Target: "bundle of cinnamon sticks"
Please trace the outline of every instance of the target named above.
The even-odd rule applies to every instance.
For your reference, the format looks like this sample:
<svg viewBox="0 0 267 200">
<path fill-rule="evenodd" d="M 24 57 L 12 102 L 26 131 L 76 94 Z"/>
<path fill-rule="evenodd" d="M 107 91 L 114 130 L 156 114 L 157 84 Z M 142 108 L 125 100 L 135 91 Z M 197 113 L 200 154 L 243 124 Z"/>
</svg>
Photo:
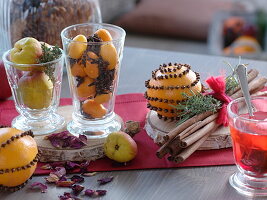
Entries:
<svg viewBox="0 0 267 200">
<path fill-rule="evenodd" d="M 158 158 L 162 158 L 169 153 L 168 160 L 180 163 L 187 159 L 190 155 L 198 149 L 204 141 L 208 138 L 210 134 L 216 130 L 220 126 L 216 123 L 216 119 L 219 113 L 206 112 L 195 116 L 189 119 L 172 130 L 167 134 L 163 138 L 164 142 L 160 144 L 160 147 L 156 153 Z M 258 91 L 262 90 L 267 82 L 267 78 L 258 76 L 259 72 L 254 69 L 248 70 L 248 77 L 247 75 L 249 90 L 251 95 L 266 95 L 266 92 L 262 93 Z M 230 91 L 227 95 L 234 99 L 241 97 L 243 96 L 240 86 L 239 86 L 234 89 Z"/>
</svg>

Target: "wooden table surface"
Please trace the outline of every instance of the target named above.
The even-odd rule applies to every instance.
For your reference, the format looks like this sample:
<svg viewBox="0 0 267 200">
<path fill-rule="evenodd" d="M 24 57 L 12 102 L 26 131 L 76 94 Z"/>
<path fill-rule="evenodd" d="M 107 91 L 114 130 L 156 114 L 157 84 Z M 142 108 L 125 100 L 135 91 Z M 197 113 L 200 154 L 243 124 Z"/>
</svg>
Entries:
<svg viewBox="0 0 267 200">
<path fill-rule="evenodd" d="M 234 166 L 218 166 L 214 167 L 195 167 L 167 169 L 138 170 L 126 171 L 102 172 L 92 177 L 88 177 L 83 185 L 87 188 L 96 189 L 107 189 L 107 195 L 99 199 L 116 200 L 199 200 L 233 200 L 252 199 L 240 195 L 229 185 L 228 180 L 229 176 L 238 169 Z M 233 65 L 238 64 L 239 59 L 192 54 L 164 51 L 146 49 L 130 48 L 126 47 L 124 51 L 124 57 L 122 62 L 118 94 L 145 92 L 144 81 L 151 77 L 151 71 L 158 67 L 160 64 L 172 62 L 191 64 L 193 70 L 200 72 L 201 76 L 202 82 L 210 75 L 218 75 L 224 71 L 229 72 L 229 67 L 222 61 L 228 61 Z M 49 186 L 47 193 L 41 193 L 38 191 L 33 191 L 29 189 L 29 185 L 36 181 L 44 182 L 44 176 L 34 176 L 23 189 L 14 193 L 0 193 L 0 200 L 52 200 L 56 199 L 65 192 L 71 191 L 67 188 L 58 188 L 54 186 Z M 243 63 L 248 63 L 250 67 L 258 69 L 260 73 L 266 76 L 267 72 L 267 62 L 248 60 L 243 60 Z M 111 183 L 99 187 L 97 184 L 97 179 L 111 175 L 115 177 Z M 69 97 L 69 90 L 66 75 L 65 73 L 62 88 L 62 97 Z M 81 196 L 83 200 L 89 198 Z"/>
</svg>

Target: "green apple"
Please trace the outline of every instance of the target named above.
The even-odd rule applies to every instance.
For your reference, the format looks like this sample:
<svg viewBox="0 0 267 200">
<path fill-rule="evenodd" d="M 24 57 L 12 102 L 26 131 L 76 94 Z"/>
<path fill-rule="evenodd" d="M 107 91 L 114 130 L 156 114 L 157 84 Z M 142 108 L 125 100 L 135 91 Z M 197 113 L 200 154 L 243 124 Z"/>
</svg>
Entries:
<svg viewBox="0 0 267 200">
<path fill-rule="evenodd" d="M 34 38 L 30 37 L 26 37 L 16 42 L 13 49 L 11 49 L 10 54 L 10 60 L 13 62 L 17 64 L 36 64 L 37 62 L 38 56 L 39 58 L 42 54 L 42 50 L 40 42 Z"/>
<path fill-rule="evenodd" d="M 33 72 L 28 72 L 26 73 L 19 79 L 18 84 L 18 93 L 20 96 L 21 100 L 25 106 L 26 105 L 28 108 L 35 109 L 39 109 L 46 108 L 50 106 L 52 100 L 53 90 L 53 83 L 45 73 L 37 71 L 35 72 L 31 71 Z"/>
<path fill-rule="evenodd" d="M 138 151 L 136 142 L 126 133 L 122 132 L 114 132 L 110 134 L 109 134 L 104 144 L 104 149 L 105 155 L 109 158 L 118 162 L 127 162 L 131 160 L 136 156 Z"/>
</svg>

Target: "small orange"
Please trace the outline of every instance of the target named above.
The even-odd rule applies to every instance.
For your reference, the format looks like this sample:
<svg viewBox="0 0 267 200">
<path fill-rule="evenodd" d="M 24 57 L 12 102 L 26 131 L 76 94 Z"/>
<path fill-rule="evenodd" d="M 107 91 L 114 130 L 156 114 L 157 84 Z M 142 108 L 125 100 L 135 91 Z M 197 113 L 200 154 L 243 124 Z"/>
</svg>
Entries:
<svg viewBox="0 0 267 200">
<path fill-rule="evenodd" d="M 36 168 L 37 162 L 37 156 L 38 152 L 37 145 L 35 141 L 32 137 L 31 132 L 24 132 L 20 130 L 13 128 L 0 128 L 0 185 L 7 187 L 11 187 L 19 186 L 26 182 L 30 178 L 34 172 Z"/>
<path fill-rule="evenodd" d="M 105 29 L 100 29 L 96 31 L 95 34 L 99 36 L 99 38 L 103 39 L 101 40 L 104 41 L 111 41 L 112 39 L 112 37 L 110 33 Z"/>
<path fill-rule="evenodd" d="M 77 63 L 74 63 L 71 67 L 71 74 L 74 76 L 79 77 L 77 76 L 81 77 L 85 77 L 86 75 L 85 70 L 83 69 L 85 69 L 83 65 L 82 66 L 81 62 Z"/>
<path fill-rule="evenodd" d="M 109 101 L 112 95 L 113 94 L 110 93 L 106 94 L 102 94 L 98 95 L 94 98 L 95 102 L 99 103 L 102 104 L 100 103 L 105 103 Z"/>
<path fill-rule="evenodd" d="M 71 41 L 68 47 L 68 54 L 71 58 L 75 59 L 79 59 L 82 55 L 85 50 L 86 50 L 87 46 L 87 38 L 83 35 L 78 35 L 74 37 L 72 43 Z"/>
<path fill-rule="evenodd" d="M 89 99 L 85 101 L 84 102 L 82 106 L 82 108 L 83 112 L 87 114 L 93 118 L 101 118 L 106 115 L 107 111 L 107 110 L 103 105 L 96 102 L 93 100 Z"/>
<path fill-rule="evenodd" d="M 103 44 L 102 46 L 101 44 L 100 51 L 100 55 L 103 59 L 103 60 L 108 62 L 109 63 L 108 68 L 110 70 L 114 69 L 116 66 L 118 62 L 118 56 L 117 51 L 114 45 L 112 44 Z"/>
<path fill-rule="evenodd" d="M 96 90 L 95 89 L 95 85 L 90 86 L 90 84 L 94 82 L 94 80 L 86 76 L 85 78 L 84 76 L 84 79 L 82 83 L 77 86 L 77 93 L 78 97 L 82 98 L 85 97 L 89 97 L 95 95 Z"/>
<path fill-rule="evenodd" d="M 86 63 L 86 65 L 84 69 L 85 73 L 91 78 L 96 79 L 99 75 L 99 69 L 98 64 L 93 62 L 93 60 L 87 60 Z M 88 52 L 88 57 L 92 59 L 98 59 L 98 57 L 95 53 L 91 52 Z"/>
</svg>

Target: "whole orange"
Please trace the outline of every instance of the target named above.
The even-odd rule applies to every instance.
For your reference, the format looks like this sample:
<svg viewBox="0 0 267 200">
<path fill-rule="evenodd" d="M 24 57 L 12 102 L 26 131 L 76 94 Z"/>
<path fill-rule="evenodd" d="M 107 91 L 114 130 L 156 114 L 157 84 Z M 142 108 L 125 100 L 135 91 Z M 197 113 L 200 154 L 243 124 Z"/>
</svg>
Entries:
<svg viewBox="0 0 267 200">
<path fill-rule="evenodd" d="M 20 130 L 13 128 L 3 127 L 5 128 L 0 128 L 0 187 L 10 188 L 17 187 L 18 188 L 24 184 L 32 175 L 36 169 L 38 152 L 37 145 L 34 139 L 33 140 L 33 135 L 31 131 L 24 132 Z"/>
<path fill-rule="evenodd" d="M 159 68 L 152 72 L 152 78 L 146 82 L 147 92 L 146 90 L 145 96 L 148 101 L 148 107 L 152 110 L 156 111 L 158 113 L 159 117 L 163 117 L 165 119 L 175 119 L 179 112 L 172 106 L 175 106 L 187 99 L 186 95 L 191 96 L 202 91 L 202 85 L 200 81 L 200 77 L 199 74 L 191 70 L 189 65 L 185 64 L 173 64 L 169 63 L 168 65 L 164 64 L 159 67 Z"/>
</svg>

